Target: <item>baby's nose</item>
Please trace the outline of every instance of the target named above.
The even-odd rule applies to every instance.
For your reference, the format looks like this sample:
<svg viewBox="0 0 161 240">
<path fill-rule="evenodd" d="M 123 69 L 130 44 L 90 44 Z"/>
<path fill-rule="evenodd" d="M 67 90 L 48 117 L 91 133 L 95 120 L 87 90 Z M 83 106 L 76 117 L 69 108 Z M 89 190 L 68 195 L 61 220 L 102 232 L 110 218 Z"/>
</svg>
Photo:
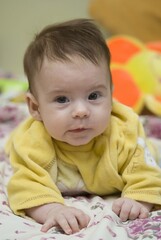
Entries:
<svg viewBox="0 0 161 240">
<path fill-rule="evenodd" d="M 84 105 L 86 104 L 80 104 L 76 105 L 76 106 L 72 114 L 72 117 L 75 118 L 85 118 L 89 117 L 90 112 L 89 111 L 87 107 L 87 106 Z"/>
</svg>

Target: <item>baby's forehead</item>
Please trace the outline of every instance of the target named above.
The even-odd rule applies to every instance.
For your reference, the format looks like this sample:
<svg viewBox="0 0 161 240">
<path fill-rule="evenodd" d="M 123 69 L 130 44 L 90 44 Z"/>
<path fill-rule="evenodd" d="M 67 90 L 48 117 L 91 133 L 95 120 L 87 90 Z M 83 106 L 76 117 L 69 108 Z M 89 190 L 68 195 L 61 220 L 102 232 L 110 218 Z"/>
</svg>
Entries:
<svg viewBox="0 0 161 240">
<path fill-rule="evenodd" d="M 107 82 L 111 82 L 110 77 L 110 72 L 107 63 L 101 60 L 99 64 L 95 64 L 90 61 L 87 59 L 80 58 L 79 56 L 75 56 L 68 61 L 51 60 L 53 59 L 51 59 L 45 58 L 41 68 L 40 71 L 36 74 L 35 79 L 37 85 L 40 81 L 41 81 L 45 82 L 49 84 L 53 84 L 53 82 L 58 86 L 59 84 L 64 86 L 73 84 L 77 81 L 81 82 L 86 85 L 89 84 L 89 85 L 94 84 L 95 86 L 96 82 L 101 82 L 101 79 L 106 79 Z"/>
<path fill-rule="evenodd" d="M 81 56 L 73 55 L 75 56 L 71 56 L 66 60 L 48 59 L 50 58 L 45 57 L 38 72 L 37 71 L 38 76 L 40 73 L 41 75 L 48 74 L 56 74 L 60 73 L 61 75 L 64 74 L 68 75 L 68 74 L 72 75 L 72 73 L 74 74 L 75 72 L 79 74 L 79 72 L 82 74 L 86 73 L 87 74 L 92 71 L 95 72 L 97 71 L 98 73 L 98 69 L 102 69 L 100 70 L 104 72 L 106 71 L 106 73 L 110 71 L 109 66 L 104 58 L 99 61 L 99 63 L 94 63 L 88 59 L 80 57 Z"/>
<path fill-rule="evenodd" d="M 55 94 L 65 94 L 73 91 L 79 95 L 80 90 L 87 93 L 94 90 L 98 89 L 102 89 L 104 87 L 110 88 L 110 76 L 107 63 L 103 61 L 98 64 L 93 63 L 87 59 L 84 59 L 76 56 L 69 61 L 62 61 L 45 58 L 42 65 L 40 70 L 35 76 L 35 89 L 37 93 L 41 91 L 52 96 Z"/>
<path fill-rule="evenodd" d="M 56 65 L 60 66 L 59 65 L 66 67 L 67 66 L 76 65 L 78 66 L 83 63 L 85 65 L 92 65 L 98 68 L 98 67 L 102 67 L 102 65 L 105 65 L 109 70 L 109 63 L 107 63 L 107 61 L 103 56 L 99 59 L 98 57 L 98 62 L 93 61 L 83 56 L 77 55 L 69 55 L 65 56 L 68 58 L 64 59 L 58 59 L 53 57 L 50 58 L 46 56 L 45 55 L 41 63 L 41 67 L 39 63 L 39 70 L 42 70 L 42 68 L 46 68 L 52 64 L 56 66 Z"/>
</svg>

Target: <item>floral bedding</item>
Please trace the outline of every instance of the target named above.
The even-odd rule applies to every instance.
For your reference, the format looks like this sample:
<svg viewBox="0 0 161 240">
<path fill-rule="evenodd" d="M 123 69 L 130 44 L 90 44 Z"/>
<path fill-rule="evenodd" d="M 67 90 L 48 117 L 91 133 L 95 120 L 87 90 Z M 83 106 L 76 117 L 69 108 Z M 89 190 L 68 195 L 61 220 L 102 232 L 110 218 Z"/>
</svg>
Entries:
<svg viewBox="0 0 161 240">
<path fill-rule="evenodd" d="M 137 240 L 146 239 L 161 239 L 161 210 L 151 212 L 148 219 L 139 219 L 132 221 L 121 222 L 118 216 L 113 213 L 111 209 L 112 200 L 117 196 L 110 196 L 103 198 L 96 196 L 84 197 L 86 196 L 70 197 L 65 197 L 66 204 L 74 206 L 81 209 L 90 215 L 91 219 L 88 227 L 73 235 L 66 235 L 58 228 L 54 227 L 46 233 L 41 232 L 41 225 L 28 218 L 22 218 L 13 214 L 9 206 L 8 202 L 6 186 L 9 179 L 12 174 L 12 170 L 8 158 L 4 152 L 4 146 L 9 134 L 21 121 L 27 117 L 28 113 L 26 105 L 22 103 L 13 103 L 0 99 L 0 239 L 3 240 L 69 240 L 76 239 L 89 240 L 107 240 L 114 239 L 122 240 L 133 239 Z M 146 131 L 149 136 L 155 139 L 157 144 L 160 145 L 161 133 L 161 118 L 146 116 L 148 117 L 141 117 Z"/>
</svg>

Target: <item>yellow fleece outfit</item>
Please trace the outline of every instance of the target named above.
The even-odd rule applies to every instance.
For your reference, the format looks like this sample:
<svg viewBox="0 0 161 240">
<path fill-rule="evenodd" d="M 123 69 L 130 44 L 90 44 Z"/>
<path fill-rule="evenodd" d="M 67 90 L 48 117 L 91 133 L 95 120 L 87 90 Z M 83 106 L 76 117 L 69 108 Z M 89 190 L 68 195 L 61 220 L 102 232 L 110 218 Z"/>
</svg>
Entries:
<svg viewBox="0 0 161 240">
<path fill-rule="evenodd" d="M 9 182 L 8 187 L 9 201 L 11 207 L 15 214 L 24 215 L 24 209 L 48 203 L 56 202 L 64 203 L 64 199 L 61 193 L 70 193 L 86 192 L 102 196 L 121 192 L 122 196 L 134 199 L 139 201 L 143 201 L 161 205 L 161 170 L 157 165 L 151 152 L 151 148 L 148 148 L 143 128 L 137 115 L 129 108 L 119 103 L 114 102 L 110 121 L 104 133 L 94 139 L 86 145 L 80 146 L 74 146 L 52 139 L 46 131 L 42 122 L 29 118 L 16 129 L 11 136 L 6 147 L 6 151 L 10 156 L 10 160 L 14 170 L 14 173 Z"/>
</svg>

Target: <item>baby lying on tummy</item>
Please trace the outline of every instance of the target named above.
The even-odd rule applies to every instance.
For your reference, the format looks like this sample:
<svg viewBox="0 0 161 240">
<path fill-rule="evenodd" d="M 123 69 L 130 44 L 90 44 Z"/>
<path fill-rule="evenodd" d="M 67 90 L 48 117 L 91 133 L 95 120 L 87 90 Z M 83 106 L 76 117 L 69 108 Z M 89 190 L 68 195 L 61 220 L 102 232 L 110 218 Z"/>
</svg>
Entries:
<svg viewBox="0 0 161 240">
<path fill-rule="evenodd" d="M 121 197 L 113 201 L 112 210 L 123 220 L 141 218 L 146 218 L 153 207 L 161 204 L 161 171 L 156 162 L 156 156 L 150 144 L 147 140 L 142 126 L 137 115 L 129 108 L 117 102 L 112 100 L 112 91 L 113 87 L 110 70 L 110 53 L 102 34 L 94 23 L 87 19 L 77 19 L 66 22 L 49 26 L 42 30 L 29 45 L 24 56 L 24 68 L 29 84 L 29 90 L 26 95 L 26 99 L 31 116 L 13 132 L 6 146 L 14 172 L 8 184 L 8 192 L 10 205 L 15 214 L 23 216 L 27 215 L 42 224 L 42 231 L 46 232 L 52 227 L 58 225 L 67 234 L 75 233 L 88 225 L 90 218 L 87 214 L 76 208 L 65 205 L 63 195 L 65 193 L 85 193 L 103 196 L 121 192 Z"/>
</svg>

